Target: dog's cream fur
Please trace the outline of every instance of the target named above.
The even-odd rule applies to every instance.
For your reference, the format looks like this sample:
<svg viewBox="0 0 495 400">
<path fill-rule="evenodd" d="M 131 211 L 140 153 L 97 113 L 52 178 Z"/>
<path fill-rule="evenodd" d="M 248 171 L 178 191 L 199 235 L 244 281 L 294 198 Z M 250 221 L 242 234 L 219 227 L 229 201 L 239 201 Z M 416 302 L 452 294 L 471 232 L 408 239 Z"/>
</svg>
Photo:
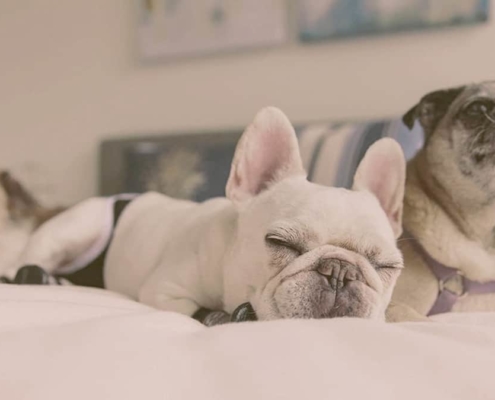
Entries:
<svg viewBox="0 0 495 400">
<path fill-rule="evenodd" d="M 159 309 L 191 315 L 201 307 L 231 313 L 239 304 L 250 301 L 260 319 L 291 318 L 317 318 L 348 316 L 383 319 L 396 280 L 402 267 L 402 257 L 396 245 L 396 237 L 400 236 L 405 174 L 405 160 L 399 145 L 391 139 L 382 139 L 369 149 L 356 173 L 353 191 L 320 186 L 306 181 L 294 129 L 284 114 L 276 108 L 266 108 L 260 112 L 241 138 L 236 151 L 226 190 L 228 198 L 214 199 L 201 204 L 177 200 L 155 193 L 144 194 L 132 202 L 121 216 L 109 249 L 104 272 L 106 286 Z M 46 223 L 35 233 L 21 258 L 20 264 L 37 264 L 52 272 L 96 241 L 106 199 L 95 198 L 84 202 Z"/>
<path fill-rule="evenodd" d="M 493 191 L 495 165 L 491 164 L 477 167 L 469 163 L 464 174 L 459 165 L 464 165 L 479 147 L 472 146 L 466 141 L 473 136 L 459 120 L 459 115 L 468 105 L 481 98 L 495 98 L 495 83 L 488 82 L 457 89 L 426 96 L 413 112 L 425 128 L 426 142 L 424 147 L 408 165 L 404 209 L 404 228 L 412 234 L 432 257 L 447 266 L 457 269 L 471 280 L 482 282 L 495 280 L 495 252 L 493 230 L 495 223 L 495 205 L 493 201 Z M 405 269 L 398 281 L 387 316 L 390 321 L 423 320 L 436 300 L 439 289 L 437 279 L 409 239 L 398 240 L 405 259 Z M 453 311 L 495 311 L 495 294 L 463 296 L 454 306 Z M 488 124 L 487 129 L 495 127 Z"/>
</svg>

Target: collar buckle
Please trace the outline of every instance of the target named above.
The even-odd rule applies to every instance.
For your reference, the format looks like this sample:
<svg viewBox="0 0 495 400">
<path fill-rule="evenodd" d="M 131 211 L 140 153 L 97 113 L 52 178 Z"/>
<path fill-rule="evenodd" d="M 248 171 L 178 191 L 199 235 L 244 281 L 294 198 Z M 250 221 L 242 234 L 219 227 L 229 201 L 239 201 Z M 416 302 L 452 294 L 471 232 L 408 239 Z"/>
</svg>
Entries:
<svg viewBox="0 0 495 400">
<path fill-rule="evenodd" d="M 444 279 L 438 281 L 439 292 L 446 290 L 460 298 L 465 296 L 467 293 L 465 278 L 464 274 L 460 271 L 456 269 L 455 273 Z"/>
</svg>

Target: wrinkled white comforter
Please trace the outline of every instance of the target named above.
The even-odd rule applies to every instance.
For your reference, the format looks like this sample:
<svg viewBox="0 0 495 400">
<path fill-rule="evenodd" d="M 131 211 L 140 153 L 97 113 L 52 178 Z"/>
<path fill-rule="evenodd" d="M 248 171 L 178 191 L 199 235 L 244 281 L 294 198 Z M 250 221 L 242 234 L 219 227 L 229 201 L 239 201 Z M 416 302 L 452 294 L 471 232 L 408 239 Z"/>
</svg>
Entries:
<svg viewBox="0 0 495 400">
<path fill-rule="evenodd" d="M 80 399 L 131 399 L 135 400 L 168 399 L 228 400 L 245 399 L 296 399 L 300 400 L 335 399 L 447 399 L 495 399 L 495 314 L 456 314 L 439 316 L 436 323 L 388 324 L 352 319 L 247 323 L 211 328 L 205 328 L 193 320 L 180 315 L 157 311 L 112 293 L 93 289 L 68 287 L 22 287 L 2 285 L 0 289 L 0 400 L 27 399 L 73 400 Z"/>
</svg>

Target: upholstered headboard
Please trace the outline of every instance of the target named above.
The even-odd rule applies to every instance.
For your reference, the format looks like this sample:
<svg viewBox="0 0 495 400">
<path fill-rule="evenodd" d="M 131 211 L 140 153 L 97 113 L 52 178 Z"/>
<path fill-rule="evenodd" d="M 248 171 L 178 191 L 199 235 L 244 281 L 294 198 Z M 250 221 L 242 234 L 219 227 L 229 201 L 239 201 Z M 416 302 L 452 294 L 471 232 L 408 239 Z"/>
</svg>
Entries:
<svg viewBox="0 0 495 400">
<path fill-rule="evenodd" d="M 138 193 L 150 190 L 158 191 L 174 197 L 201 201 L 212 197 L 223 196 L 236 143 L 243 130 L 210 133 L 182 134 L 106 140 L 100 146 L 100 195 L 109 195 L 126 192 Z M 423 144 L 423 134 L 418 125 L 411 131 L 398 120 L 388 120 L 365 123 L 329 124 L 309 124 L 297 128 L 303 161 L 310 180 L 321 184 L 342 187 L 350 187 L 357 166 L 369 146 L 381 137 L 393 137 L 401 144 L 407 159 L 411 158 Z"/>
</svg>

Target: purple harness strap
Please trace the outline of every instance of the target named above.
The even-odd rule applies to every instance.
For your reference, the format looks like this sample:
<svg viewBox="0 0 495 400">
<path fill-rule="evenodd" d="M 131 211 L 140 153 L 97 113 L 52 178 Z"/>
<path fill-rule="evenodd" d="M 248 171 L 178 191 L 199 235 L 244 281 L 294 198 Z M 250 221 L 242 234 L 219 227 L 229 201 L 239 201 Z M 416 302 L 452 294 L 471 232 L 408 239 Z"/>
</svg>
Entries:
<svg viewBox="0 0 495 400">
<path fill-rule="evenodd" d="M 432 257 L 416 239 L 408 232 L 404 230 L 402 237 L 410 239 L 417 252 L 419 253 L 438 281 L 439 287 L 438 297 L 428 313 L 428 316 L 447 312 L 451 311 L 454 305 L 460 297 L 469 294 L 478 294 L 495 293 L 495 281 L 491 281 L 482 283 L 468 279 L 457 269 L 446 266 Z M 447 283 L 458 279 L 461 289 L 460 291 L 452 291 L 446 287 Z"/>
</svg>

